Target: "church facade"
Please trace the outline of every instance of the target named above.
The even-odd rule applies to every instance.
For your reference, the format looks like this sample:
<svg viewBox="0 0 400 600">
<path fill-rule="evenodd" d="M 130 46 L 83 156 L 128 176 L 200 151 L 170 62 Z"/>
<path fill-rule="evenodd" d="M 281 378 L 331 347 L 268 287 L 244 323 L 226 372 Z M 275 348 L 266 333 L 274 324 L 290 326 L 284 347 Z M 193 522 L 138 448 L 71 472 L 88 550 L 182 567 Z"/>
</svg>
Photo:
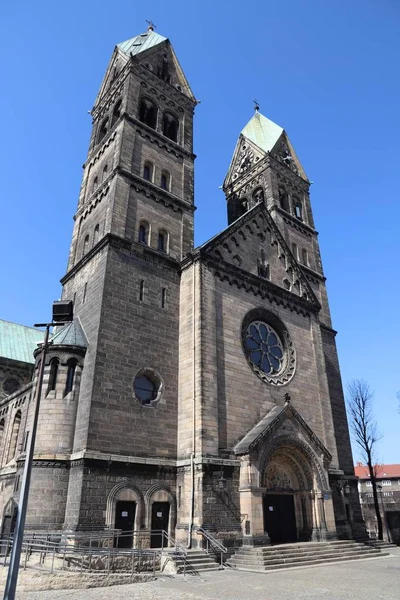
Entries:
<svg viewBox="0 0 400 600">
<path fill-rule="evenodd" d="M 196 101 L 170 42 L 151 29 L 115 47 L 92 112 L 93 128 L 77 208 L 67 271 L 62 280 L 64 300 L 74 300 L 74 322 L 55 333 L 47 357 L 26 527 L 69 531 L 101 529 L 139 531 L 156 547 L 158 531 L 164 530 L 182 544 L 196 546 L 201 543 L 200 526 L 228 543 L 261 544 L 356 537 L 364 535 L 335 342 L 309 193 L 310 183 L 285 131 L 257 111 L 240 134 L 223 187 L 227 202 L 228 225 L 226 229 L 196 249 L 193 242 L 194 190 L 193 118 Z M 24 460 L 24 440 L 29 433 L 39 356 L 37 349 L 33 382 L 0 401 L 0 407 L 17 442 L 10 461 L 10 434 L 2 434 L 0 481 L 3 531 L 12 526 Z M 13 424 L 19 410 L 18 428 Z"/>
</svg>

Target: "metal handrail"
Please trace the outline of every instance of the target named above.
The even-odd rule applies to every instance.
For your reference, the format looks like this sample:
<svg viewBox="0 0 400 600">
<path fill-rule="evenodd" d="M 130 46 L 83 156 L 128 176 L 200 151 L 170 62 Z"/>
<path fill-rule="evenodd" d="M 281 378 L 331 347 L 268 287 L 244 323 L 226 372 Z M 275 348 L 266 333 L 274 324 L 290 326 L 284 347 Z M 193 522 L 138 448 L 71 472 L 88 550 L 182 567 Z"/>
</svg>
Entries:
<svg viewBox="0 0 400 600">
<path fill-rule="evenodd" d="M 187 551 L 183 547 L 178 544 L 174 538 L 164 530 L 162 530 L 162 551 L 164 551 L 164 547 L 163 540 L 164 542 L 164 537 L 166 538 L 167 542 L 169 542 L 176 552 L 180 553 L 183 557 L 187 557 Z"/>
<path fill-rule="evenodd" d="M 206 540 L 216 547 L 219 551 L 223 553 L 227 553 L 228 551 L 226 547 L 218 540 L 214 537 L 207 531 L 201 527 L 196 527 L 195 530 L 201 534 Z"/>
</svg>

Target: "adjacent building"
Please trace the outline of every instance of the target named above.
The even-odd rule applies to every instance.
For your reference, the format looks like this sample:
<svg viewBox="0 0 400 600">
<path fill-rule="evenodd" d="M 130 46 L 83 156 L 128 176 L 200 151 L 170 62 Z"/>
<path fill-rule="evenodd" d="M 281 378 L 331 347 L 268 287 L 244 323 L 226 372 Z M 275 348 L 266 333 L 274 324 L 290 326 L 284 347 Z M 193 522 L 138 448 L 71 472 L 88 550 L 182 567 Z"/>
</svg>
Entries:
<svg viewBox="0 0 400 600">
<path fill-rule="evenodd" d="M 383 530 L 384 538 L 395 543 L 400 544 L 400 464 L 382 464 L 374 466 L 374 471 L 377 482 L 378 497 L 378 501 L 383 523 Z M 359 480 L 358 486 L 363 516 L 368 534 L 372 537 L 377 537 L 378 531 L 371 482 L 368 467 L 360 462 L 355 465 L 355 473 Z"/>
</svg>

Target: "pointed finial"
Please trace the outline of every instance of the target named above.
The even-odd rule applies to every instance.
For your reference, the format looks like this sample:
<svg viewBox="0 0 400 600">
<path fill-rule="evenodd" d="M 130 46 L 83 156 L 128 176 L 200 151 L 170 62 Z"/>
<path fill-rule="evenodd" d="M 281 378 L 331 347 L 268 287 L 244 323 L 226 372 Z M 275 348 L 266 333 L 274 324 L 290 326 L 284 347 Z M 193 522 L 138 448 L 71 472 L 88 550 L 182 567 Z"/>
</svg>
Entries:
<svg viewBox="0 0 400 600">
<path fill-rule="evenodd" d="M 146 21 L 148 24 L 147 30 L 150 31 L 155 31 L 153 30 L 157 27 L 156 26 L 153 22 L 152 20 L 147 20 L 146 18 Z"/>
<path fill-rule="evenodd" d="M 258 113 L 260 108 L 259 104 L 257 100 L 253 100 L 253 101 L 255 105 L 255 109 L 256 113 Z"/>
<path fill-rule="evenodd" d="M 285 393 L 284 397 L 285 401 L 285 404 L 290 404 L 291 397 L 290 397 L 289 393 Z"/>
</svg>

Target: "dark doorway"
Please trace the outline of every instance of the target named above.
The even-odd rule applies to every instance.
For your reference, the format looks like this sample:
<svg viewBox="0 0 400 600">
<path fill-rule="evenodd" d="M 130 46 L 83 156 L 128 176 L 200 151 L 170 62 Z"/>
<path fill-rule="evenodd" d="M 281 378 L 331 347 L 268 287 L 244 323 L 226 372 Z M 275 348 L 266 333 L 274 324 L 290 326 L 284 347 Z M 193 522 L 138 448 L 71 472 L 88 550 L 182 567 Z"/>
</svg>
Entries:
<svg viewBox="0 0 400 600">
<path fill-rule="evenodd" d="M 121 534 L 116 541 L 115 546 L 121 548 L 132 548 L 134 524 L 136 509 L 136 502 L 128 501 L 117 501 L 116 506 L 115 528 L 121 530 Z"/>
<path fill-rule="evenodd" d="M 290 494 L 269 494 L 264 496 L 263 504 L 264 516 L 264 529 L 269 535 L 272 544 L 295 542 L 297 541 L 297 536 L 294 503 L 294 497 Z"/>
<path fill-rule="evenodd" d="M 168 532 L 169 523 L 169 519 L 170 505 L 168 502 L 154 502 L 152 505 L 151 534 L 151 548 L 160 548 L 162 545 L 162 530 Z"/>
<path fill-rule="evenodd" d="M 17 506 L 14 502 L 10 501 L 5 509 L 5 513 L 3 517 L 3 521 L 1 534 L 0 539 L 0 554 L 4 554 L 11 549 L 10 543 L 10 539 L 14 532 L 16 524 L 17 518 Z"/>
</svg>

